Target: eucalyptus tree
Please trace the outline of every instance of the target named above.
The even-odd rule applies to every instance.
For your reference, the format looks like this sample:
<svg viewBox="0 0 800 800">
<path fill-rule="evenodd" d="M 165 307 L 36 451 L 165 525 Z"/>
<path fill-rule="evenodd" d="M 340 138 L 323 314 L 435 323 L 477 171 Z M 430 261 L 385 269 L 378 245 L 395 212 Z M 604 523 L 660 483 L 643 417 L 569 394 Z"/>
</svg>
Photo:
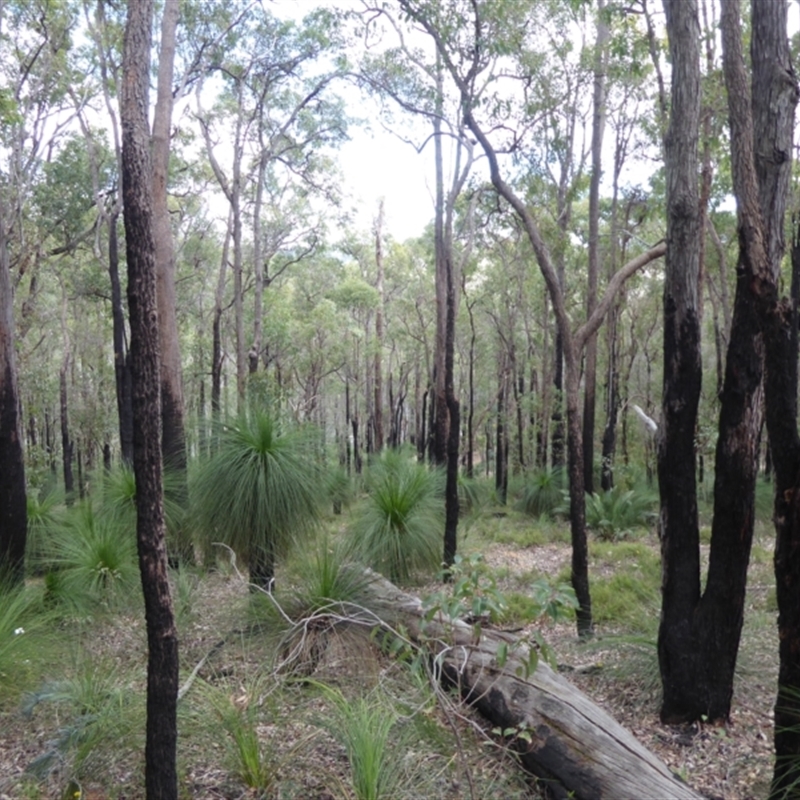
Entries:
<svg viewBox="0 0 800 800">
<path fill-rule="evenodd" d="M 321 193 L 329 199 L 335 196 L 334 182 L 329 182 L 331 163 L 325 152 L 345 137 L 346 121 L 341 102 L 332 94 L 331 84 L 339 72 L 334 57 L 338 44 L 335 14 L 319 10 L 300 23 L 280 20 L 260 6 L 249 6 L 239 23 L 235 42 L 210 66 L 223 87 L 213 108 L 203 109 L 199 90 L 197 116 L 213 173 L 230 207 L 232 231 L 237 391 L 240 404 L 244 398 L 247 372 L 247 351 L 244 326 L 244 230 L 248 198 L 254 198 L 257 222 L 254 218 L 255 251 L 258 256 L 256 316 L 260 315 L 264 257 L 260 215 L 265 181 L 272 180 L 273 185 L 301 184 L 305 191 Z M 218 146 L 223 137 L 226 143 L 224 154 Z"/>
<path fill-rule="evenodd" d="M 22 427 L 19 412 L 20 407 L 17 383 L 17 374 L 15 350 L 15 332 L 13 308 L 13 293 L 9 267 L 7 236 L 4 223 L 3 206 L 0 202 L 0 463 L 2 467 L 0 471 L 0 575 L 20 583 L 24 577 L 24 561 L 27 531 L 27 516 L 25 470 L 23 451 Z"/>
<path fill-rule="evenodd" d="M 579 409 L 581 356 L 588 337 L 599 328 L 617 292 L 627 279 L 644 266 L 664 254 L 665 246 L 660 243 L 632 258 L 612 277 L 592 314 L 574 331 L 551 251 L 543 237 L 539 223 L 529 207 L 505 178 L 506 165 L 498 156 L 498 150 L 518 150 L 523 140 L 521 136 L 532 121 L 523 114 L 520 129 L 501 139 L 502 131 L 508 130 L 507 115 L 509 96 L 500 104 L 498 95 L 491 95 L 506 79 L 527 87 L 534 86 L 526 57 L 512 60 L 513 69 L 503 69 L 503 76 L 493 71 L 499 55 L 519 54 L 531 57 L 541 45 L 530 32 L 530 4 L 503 4 L 501 15 L 490 5 L 473 4 L 459 8 L 462 25 L 447 25 L 436 5 L 414 0 L 399 0 L 399 4 L 411 20 L 431 37 L 459 99 L 464 122 L 487 158 L 492 185 L 497 193 L 511 208 L 523 226 L 545 281 L 564 345 L 570 489 L 570 510 L 572 541 L 572 581 L 580 606 L 577 615 L 578 632 L 583 636 L 592 632 L 592 621 L 588 574 L 588 552 L 585 521 L 585 499 L 583 475 L 583 448 Z M 505 125 L 497 131 L 500 120 L 492 114 L 502 114 Z"/>
<path fill-rule="evenodd" d="M 699 44 L 689 32 L 699 30 L 697 4 L 678 2 L 666 5 L 673 65 L 670 131 L 666 139 L 669 219 L 672 231 L 664 300 L 665 328 L 663 421 L 659 444 L 659 479 L 661 498 L 661 534 L 664 581 L 658 653 L 663 685 L 662 719 L 669 722 L 703 719 L 726 720 L 730 713 L 735 668 L 744 614 L 747 573 L 754 525 L 755 489 L 763 414 L 765 345 L 767 357 L 767 387 L 776 368 L 769 348 L 778 344 L 771 336 L 775 329 L 758 316 L 769 303 L 756 289 L 759 279 L 776 282 L 784 249 L 783 221 L 791 162 L 791 133 L 797 86 L 781 72 L 789 62 L 786 38 L 786 6 L 780 3 L 753 6 L 752 101 L 741 57 L 740 9 L 736 2 L 723 5 L 724 63 L 730 113 L 734 182 L 738 204 L 740 247 L 736 287 L 722 389 L 715 460 L 714 505 L 708 573 L 704 588 L 701 581 L 695 469 L 697 409 L 701 381 L 700 348 L 701 289 L 700 250 L 703 223 L 698 190 L 699 99 L 693 94 L 700 81 Z M 757 140 L 757 173 L 749 174 L 745 168 Z M 767 391 L 767 417 L 771 445 L 775 447 L 774 426 L 769 429 L 769 387 Z"/>
<path fill-rule="evenodd" d="M 178 643 L 167 571 L 160 422 L 160 369 L 156 282 L 156 253 L 148 109 L 153 5 L 151 0 L 131 0 L 126 18 L 120 97 L 120 114 L 122 133 L 122 183 L 128 276 L 128 296 L 131 330 L 131 360 L 133 384 L 134 468 L 136 484 L 137 544 L 147 626 L 148 653 L 145 764 L 145 786 L 147 798 L 170 800 L 178 796 L 176 761 L 177 737 Z"/>
<path fill-rule="evenodd" d="M 457 102 L 446 95 L 444 69 L 440 59 L 411 44 L 407 39 L 409 31 L 404 22 L 383 6 L 379 15 L 374 16 L 369 27 L 375 35 L 379 29 L 378 22 L 385 22 L 394 35 L 390 45 L 378 58 L 367 52 L 361 66 L 362 80 L 374 91 L 390 99 L 404 111 L 427 120 L 432 127 L 435 177 L 434 226 L 435 290 L 437 321 L 433 373 L 430 384 L 434 387 L 432 424 L 432 460 L 446 470 L 444 547 L 443 562 L 447 567 L 453 564 L 457 548 L 458 496 L 457 486 L 460 445 L 460 403 L 455 388 L 455 330 L 461 281 L 459 274 L 472 246 L 469 214 L 463 231 L 456 231 L 456 206 L 472 168 L 473 160 L 473 143 L 467 135 Z M 445 143 L 449 143 L 448 176 L 445 175 Z M 366 15 L 373 15 L 377 9 L 366 3 Z M 460 237 L 464 252 L 457 251 Z M 421 151 L 427 140 L 416 147 Z"/>
<path fill-rule="evenodd" d="M 778 690 L 774 715 L 775 766 L 770 796 L 776 798 L 800 798 L 800 617 L 796 600 L 800 586 L 798 564 L 798 456 L 800 448 L 797 426 L 797 315 L 795 303 L 780 296 L 780 260 L 784 247 L 783 219 L 790 175 L 795 110 L 799 94 L 787 36 L 787 2 L 753 5 L 751 50 L 752 74 L 749 85 L 742 48 L 741 12 L 738 0 L 729 0 L 722 6 L 723 63 L 728 97 L 734 189 L 737 200 L 741 271 L 763 332 L 765 348 L 765 399 L 767 428 L 775 466 L 775 493 L 774 516 L 776 528 L 775 570 L 778 602 L 779 656 Z"/>
</svg>

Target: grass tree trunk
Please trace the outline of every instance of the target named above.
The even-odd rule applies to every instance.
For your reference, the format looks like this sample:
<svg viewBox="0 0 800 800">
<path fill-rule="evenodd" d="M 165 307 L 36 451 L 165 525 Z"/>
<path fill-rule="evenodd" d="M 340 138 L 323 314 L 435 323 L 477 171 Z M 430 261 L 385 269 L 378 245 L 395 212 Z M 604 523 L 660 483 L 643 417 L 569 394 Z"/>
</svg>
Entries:
<svg viewBox="0 0 800 800">
<path fill-rule="evenodd" d="M 151 0 L 130 0 L 126 22 L 120 107 L 123 133 L 122 178 L 128 271 L 128 296 L 131 325 L 131 359 L 133 380 L 134 470 L 136 482 L 137 543 L 146 617 L 148 648 L 146 742 L 145 750 L 145 787 L 148 800 L 177 800 L 178 792 L 176 763 L 178 667 L 178 645 L 167 571 L 161 457 L 158 323 L 156 293 L 156 274 L 150 148 L 147 112 L 153 7 Z"/>
<path fill-rule="evenodd" d="M 26 483 L 19 411 L 15 348 L 15 331 L 13 311 L 13 294 L 9 270 L 6 233 L 3 221 L 3 209 L 0 205 L 0 466 L 0 572 L 0 577 L 7 576 L 13 582 L 21 582 L 24 577 L 24 563 L 27 529 Z"/>
</svg>

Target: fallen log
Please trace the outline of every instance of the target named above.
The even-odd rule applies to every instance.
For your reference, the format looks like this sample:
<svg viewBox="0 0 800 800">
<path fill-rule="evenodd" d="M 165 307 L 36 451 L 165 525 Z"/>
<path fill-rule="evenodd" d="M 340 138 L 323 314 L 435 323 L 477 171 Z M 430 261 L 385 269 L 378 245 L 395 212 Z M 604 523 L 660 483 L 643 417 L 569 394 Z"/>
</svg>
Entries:
<svg viewBox="0 0 800 800">
<path fill-rule="evenodd" d="M 497 727 L 526 733 L 514 740 L 524 768 L 544 782 L 554 798 L 576 798 L 580 800 L 701 800 L 702 796 L 695 792 L 611 716 L 541 660 L 533 673 L 527 668 L 530 652 L 527 645 L 518 646 L 515 637 L 503 631 L 482 630 L 477 637 L 474 627 L 460 620 L 450 621 L 438 613 L 429 622 L 420 599 L 401 590 L 373 572 L 362 604 L 392 629 L 402 629 L 414 641 L 429 649 L 442 678 L 458 689 L 462 697 Z"/>
</svg>

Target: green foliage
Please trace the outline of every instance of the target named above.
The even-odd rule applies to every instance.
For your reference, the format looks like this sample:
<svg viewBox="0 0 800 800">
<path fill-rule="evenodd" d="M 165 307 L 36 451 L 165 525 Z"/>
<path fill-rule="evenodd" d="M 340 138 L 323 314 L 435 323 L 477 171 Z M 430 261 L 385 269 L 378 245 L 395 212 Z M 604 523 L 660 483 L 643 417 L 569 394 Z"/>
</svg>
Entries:
<svg viewBox="0 0 800 800">
<path fill-rule="evenodd" d="M 85 613 L 100 604 L 110 607 L 117 607 L 139 596 L 139 578 L 135 531 L 96 511 L 90 502 L 84 502 L 72 508 L 62 524 L 54 528 L 42 552 L 42 561 L 48 570 L 45 600 L 63 605 Z"/>
<path fill-rule="evenodd" d="M 349 549 L 353 555 L 397 583 L 408 583 L 414 575 L 420 572 L 433 573 L 440 566 L 444 523 L 443 480 L 440 472 L 430 470 L 403 451 L 386 451 L 378 462 L 371 467 L 367 479 L 368 495 L 349 531 Z"/>
<path fill-rule="evenodd" d="M 357 800 L 391 800 L 398 795 L 402 749 L 402 737 L 397 734 L 396 728 L 398 715 L 393 706 L 385 700 L 375 695 L 370 695 L 349 700 L 339 690 L 320 684 L 326 697 L 334 704 L 334 717 L 322 724 L 345 748 L 350 767 L 350 774 L 354 795 Z"/>
<path fill-rule="evenodd" d="M 40 704 L 53 705 L 62 723 L 53 739 L 46 743 L 46 749 L 28 765 L 26 771 L 41 780 L 67 760 L 72 766 L 72 772 L 79 777 L 85 774 L 102 774 L 104 768 L 119 758 L 142 746 L 145 718 L 145 707 L 143 698 L 129 688 L 124 688 L 114 668 L 104 663 L 88 658 L 78 664 L 72 676 L 44 684 L 41 688 L 25 697 L 22 707 L 23 715 L 31 717 Z"/>
<path fill-rule="evenodd" d="M 463 619 L 477 623 L 481 620 L 496 622 L 505 615 L 507 608 L 505 596 L 498 589 L 494 575 L 481 554 L 476 553 L 466 558 L 457 553 L 453 565 L 446 570 L 446 576 L 450 585 L 444 589 L 427 597 L 423 602 L 427 619 L 432 619 L 433 614 L 440 613 L 450 620 Z"/>
<path fill-rule="evenodd" d="M 248 564 L 265 552 L 277 557 L 285 555 L 291 545 L 308 534 L 314 527 L 318 518 L 317 470 L 311 457 L 308 438 L 303 431 L 283 429 L 274 415 L 255 410 L 248 416 L 243 415 L 222 426 L 219 432 L 216 452 L 197 468 L 191 489 L 192 502 L 197 528 L 207 548 L 216 542 L 224 543 Z"/>
<path fill-rule="evenodd" d="M 352 480 L 345 469 L 341 466 L 337 466 L 329 470 L 325 482 L 325 488 L 326 494 L 333 507 L 334 513 L 339 514 L 343 508 L 347 508 L 353 500 L 354 494 L 354 488 Z"/>
<path fill-rule="evenodd" d="M 41 589 L 0 583 L 0 705 L 15 700 L 33 678 L 38 665 L 46 650 L 46 642 L 42 640 L 42 634 L 47 622 L 47 617 L 42 608 L 42 594 Z"/>
<path fill-rule="evenodd" d="M 458 485 L 459 508 L 461 516 L 477 514 L 486 502 L 487 498 L 486 483 L 476 478 L 469 478 L 459 471 L 457 487 Z"/>
<path fill-rule="evenodd" d="M 263 792 L 268 792 L 273 789 L 277 781 L 279 764 L 277 756 L 266 740 L 262 741 L 257 728 L 258 698 L 252 699 L 245 696 L 238 699 L 220 693 L 216 697 L 215 710 L 223 730 L 227 735 L 229 757 L 236 775 L 247 787 Z"/>
<path fill-rule="evenodd" d="M 288 610 L 290 614 L 296 618 L 303 617 L 337 604 L 356 601 L 368 582 L 368 578 L 361 567 L 348 560 L 343 547 L 337 547 L 326 537 L 322 537 L 318 542 L 316 547 L 305 552 L 295 561 L 293 573 L 296 578 Z"/>
<path fill-rule="evenodd" d="M 547 468 L 526 474 L 521 496 L 516 505 L 517 509 L 531 516 L 538 517 L 546 516 L 552 518 L 561 514 L 564 501 L 564 470 L 559 468 Z"/>
<path fill-rule="evenodd" d="M 58 490 L 54 484 L 50 483 L 38 492 L 29 490 L 26 495 L 27 508 L 28 530 L 26 545 L 26 564 L 34 573 L 46 568 L 43 561 L 49 538 L 59 525 L 63 525 L 63 493 Z"/>
<path fill-rule="evenodd" d="M 634 529 L 652 524 L 655 518 L 654 501 L 650 492 L 634 488 L 626 490 L 618 485 L 611 490 L 586 496 L 586 521 L 588 526 L 593 529 L 601 540 L 614 541 L 624 538 Z"/>
</svg>

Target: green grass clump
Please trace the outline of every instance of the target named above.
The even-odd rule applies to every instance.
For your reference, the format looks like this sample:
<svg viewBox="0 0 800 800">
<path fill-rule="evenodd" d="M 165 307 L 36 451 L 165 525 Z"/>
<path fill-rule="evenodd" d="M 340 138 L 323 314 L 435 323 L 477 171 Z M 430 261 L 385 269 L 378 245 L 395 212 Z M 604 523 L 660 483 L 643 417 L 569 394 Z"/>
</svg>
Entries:
<svg viewBox="0 0 800 800">
<path fill-rule="evenodd" d="M 46 778 L 50 772 L 66 763 L 70 765 L 69 773 L 78 778 L 110 774 L 113 770 L 113 765 L 123 760 L 133 759 L 143 746 L 145 722 L 145 699 L 130 688 L 128 682 L 120 677 L 114 667 L 104 662 L 86 658 L 77 664 L 72 674 L 60 680 L 48 682 L 26 696 L 22 706 L 24 715 L 31 717 L 41 705 L 53 706 L 61 723 L 54 737 L 46 743 L 41 753 L 28 765 L 26 772 L 40 779 Z"/>
<path fill-rule="evenodd" d="M 605 492 L 586 495 L 586 525 L 594 530 L 598 537 L 605 541 L 616 541 L 624 538 L 637 528 L 645 528 L 655 521 L 655 501 L 651 492 L 639 489 L 625 489 L 619 486 Z"/>
<path fill-rule="evenodd" d="M 516 505 L 517 509 L 530 516 L 554 518 L 559 515 L 564 504 L 565 479 L 564 470 L 560 468 L 546 468 L 527 474 L 524 480 L 521 496 Z"/>
<path fill-rule="evenodd" d="M 49 625 L 49 615 L 43 608 L 41 589 L 0 583 L 0 707 L 16 703 L 21 695 L 36 680 L 44 658 L 53 651 L 56 638 Z"/>
<path fill-rule="evenodd" d="M 264 412 L 254 412 L 249 415 L 241 415 L 220 428 L 217 449 L 212 457 L 198 466 L 192 486 L 194 521 L 208 551 L 218 542 L 228 545 L 250 568 L 252 581 L 265 589 L 273 579 L 276 560 L 286 555 L 290 548 L 314 529 L 318 519 L 319 477 L 310 449 L 311 439 L 302 431 L 283 427 L 277 419 Z"/>
<path fill-rule="evenodd" d="M 304 617 L 339 604 L 356 601 L 369 580 L 360 565 L 354 563 L 347 558 L 344 548 L 335 545 L 326 535 L 318 541 L 315 547 L 295 556 L 290 571 L 292 586 L 287 611 L 294 618 Z"/>
<path fill-rule="evenodd" d="M 430 470 L 402 451 L 387 451 L 371 469 L 368 478 L 368 496 L 362 504 L 349 531 L 349 554 L 385 575 L 394 582 L 408 584 L 418 573 L 433 574 L 441 563 L 444 514 L 442 473 Z"/>
<path fill-rule="evenodd" d="M 91 503 L 87 501 L 74 507 L 65 518 L 64 523 L 52 530 L 46 545 L 42 550 L 42 563 L 49 569 L 45 579 L 45 599 L 52 604 L 73 609 L 80 613 L 89 613 L 101 606 L 109 609 L 127 606 L 132 599 L 141 597 L 135 531 L 124 525 L 120 525 L 117 520 L 95 512 Z"/>
<path fill-rule="evenodd" d="M 349 700 L 339 690 L 320 684 L 327 699 L 332 702 L 334 710 L 332 718 L 322 723 L 326 730 L 345 748 L 350 768 L 350 776 L 354 797 L 358 800 L 391 800 L 399 795 L 403 737 L 397 733 L 398 713 L 387 699 L 378 697 L 373 694 Z"/>
</svg>

